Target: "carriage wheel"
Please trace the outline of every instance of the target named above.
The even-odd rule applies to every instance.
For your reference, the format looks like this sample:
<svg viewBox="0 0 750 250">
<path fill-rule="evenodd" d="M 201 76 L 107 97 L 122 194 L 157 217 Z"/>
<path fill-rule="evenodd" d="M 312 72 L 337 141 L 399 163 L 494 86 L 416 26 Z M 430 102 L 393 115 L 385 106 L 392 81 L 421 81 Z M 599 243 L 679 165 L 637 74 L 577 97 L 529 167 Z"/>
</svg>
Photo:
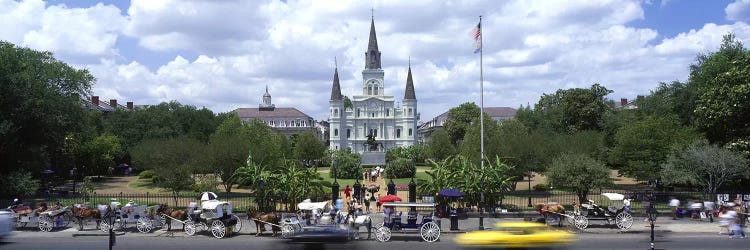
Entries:
<svg viewBox="0 0 750 250">
<path fill-rule="evenodd" d="M 236 233 L 240 232 L 240 231 L 242 227 L 242 223 L 239 217 L 238 216 L 233 214 L 233 215 L 231 216 L 235 218 L 237 222 L 233 227 L 233 232 Z"/>
<path fill-rule="evenodd" d="M 427 222 L 420 227 L 420 233 L 423 239 L 424 240 L 428 242 L 434 242 L 438 240 L 440 236 L 441 230 L 440 232 L 440 228 L 436 223 L 432 222 Z"/>
<path fill-rule="evenodd" d="M 196 233 L 196 225 L 191 221 L 186 221 L 184 224 L 185 227 L 184 230 L 187 235 L 192 236 Z"/>
<path fill-rule="evenodd" d="M 378 227 L 376 231 L 376 240 L 382 242 L 386 242 L 390 240 L 392 234 L 390 229 L 386 227 Z"/>
<path fill-rule="evenodd" d="M 139 232 L 144 233 L 148 233 L 152 230 L 153 226 L 151 220 L 150 220 L 145 217 L 140 217 L 136 223 L 136 226 Z"/>
<path fill-rule="evenodd" d="M 623 212 L 623 213 L 618 214 L 616 217 L 616 224 L 619 229 L 624 230 L 630 229 L 633 223 L 633 216 L 628 213 Z"/>
<path fill-rule="evenodd" d="M 281 237 L 285 239 L 288 238 L 294 234 L 296 230 L 295 229 L 293 225 L 283 225 L 281 229 Z"/>
<path fill-rule="evenodd" d="M 215 238 L 222 238 L 224 237 L 226 232 L 226 228 L 223 222 L 219 220 L 214 220 L 212 223 L 211 228 L 211 232 Z"/>
<path fill-rule="evenodd" d="M 384 222 L 381 222 L 375 225 L 374 226 L 375 229 L 377 229 L 384 226 Z"/>
<path fill-rule="evenodd" d="M 574 212 L 570 211 L 569 211 L 564 214 L 568 215 L 566 216 L 566 220 L 569 226 L 570 225 L 575 225 L 575 216 L 576 216 Z"/>
<path fill-rule="evenodd" d="M 38 219 L 38 225 L 41 231 L 45 232 L 49 232 L 53 230 L 54 226 L 54 222 L 52 218 L 48 216 L 40 216 Z"/>
<path fill-rule="evenodd" d="M 588 226 L 588 218 L 582 215 L 576 215 L 574 219 L 575 227 L 581 230 L 586 229 Z"/>
<path fill-rule="evenodd" d="M 158 220 L 158 221 L 161 227 L 164 227 L 166 224 L 166 215 L 164 214 L 160 214 L 157 216 Z"/>
</svg>

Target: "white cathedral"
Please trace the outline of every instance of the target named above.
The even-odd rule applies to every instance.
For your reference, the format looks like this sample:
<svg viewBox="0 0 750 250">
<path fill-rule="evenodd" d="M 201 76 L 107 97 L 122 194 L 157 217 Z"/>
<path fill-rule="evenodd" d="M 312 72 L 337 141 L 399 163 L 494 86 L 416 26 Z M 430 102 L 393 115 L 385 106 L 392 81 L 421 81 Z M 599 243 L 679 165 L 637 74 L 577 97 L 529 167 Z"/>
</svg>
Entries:
<svg viewBox="0 0 750 250">
<path fill-rule="evenodd" d="M 354 95 L 351 99 L 352 107 L 345 107 L 344 101 L 341 91 L 337 68 L 335 69 L 330 100 L 329 123 L 330 149 L 352 148 L 352 152 L 361 153 L 371 151 L 383 152 L 392 147 L 409 146 L 417 143 L 417 124 L 419 117 L 411 69 L 409 65 L 404 96 L 400 107 L 396 106 L 394 96 L 385 95 L 384 71 L 381 66 L 381 54 L 378 47 L 373 17 L 371 24 L 368 47 L 365 53 L 366 57 L 365 68 L 362 72 L 363 79 L 362 86 L 362 95 Z M 375 140 L 376 146 L 367 145 L 369 135 Z"/>
</svg>

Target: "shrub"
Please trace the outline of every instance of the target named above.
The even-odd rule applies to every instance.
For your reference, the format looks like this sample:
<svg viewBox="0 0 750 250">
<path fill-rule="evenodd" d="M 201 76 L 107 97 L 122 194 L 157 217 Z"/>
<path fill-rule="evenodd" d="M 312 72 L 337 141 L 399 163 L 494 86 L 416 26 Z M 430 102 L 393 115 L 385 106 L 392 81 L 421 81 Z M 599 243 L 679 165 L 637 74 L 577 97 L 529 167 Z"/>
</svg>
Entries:
<svg viewBox="0 0 750 250">
<path fill-rule="evenodd" d="M 355 153 L 351 153 L 350 149 L 348 148 L 335 151 L 334 152 L 336 164 L 336 171 L 337 178 L 346 179 L 353 179 L 360 178 L 362 173 L 362 168 L 359 163 L 360 159 L 359 155 Z M 333 170 L 332 168 L 328 175 L 333 178 Z M 333 161 L 329 156 L 328 162 Z"/>
<path fill-rule="evenodd" d="M 385 174 L 387 178 L 407 178 L 414 177 L 416 170 L 416 166 L 412 165 L 410 160 L 405 158 L 397 158 L 392 166 L 386 168 Z"/>
<path fill-rule="evenodd" d="M 538 191 L 548 191 L 550 188 L 546 184 L 540 183 L 538 184 L 537 184 L 533 186 L 533 190 Z"/>
<path fill-rule="evenodd" d="M 154 171 L 152 170 L 144 170 L 146 171 L 142 171 L 139 175 L 139 179 L 153 179 L 154 175 Z"/>
</svg>

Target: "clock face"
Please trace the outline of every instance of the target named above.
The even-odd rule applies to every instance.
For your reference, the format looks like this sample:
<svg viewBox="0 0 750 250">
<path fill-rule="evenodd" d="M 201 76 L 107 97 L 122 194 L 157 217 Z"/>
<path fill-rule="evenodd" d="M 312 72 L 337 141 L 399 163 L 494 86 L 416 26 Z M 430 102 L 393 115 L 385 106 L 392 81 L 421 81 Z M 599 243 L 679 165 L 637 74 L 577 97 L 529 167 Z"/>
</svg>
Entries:
<svg viewBox="0 0 750 250">
<path fill-rule="evenodd" d="M 373 109 L 378 107 L 378 105 L 377 101 L 374 100 L 370 100 L 368 103 L 368 107 Z"/>
</svg>

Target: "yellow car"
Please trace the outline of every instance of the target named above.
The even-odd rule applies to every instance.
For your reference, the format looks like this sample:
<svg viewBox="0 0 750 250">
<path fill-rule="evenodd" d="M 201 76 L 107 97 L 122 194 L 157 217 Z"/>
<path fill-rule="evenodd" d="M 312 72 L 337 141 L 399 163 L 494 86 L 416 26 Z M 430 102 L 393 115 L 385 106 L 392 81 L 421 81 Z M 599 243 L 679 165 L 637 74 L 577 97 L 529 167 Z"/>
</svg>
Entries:
<svg viewBox="0 0 750 250">
<path fill-rule="evenodd" d="M 575 235 L 566 231 L 556 230 L 549 229 L 545 224 L 526 222 L 499 222 L 494 225 L 500 230 L 477 231 L 471 232 L 457 236 L 455 240 L 459 246 L 470 248 L 543 248 L 569 245 L 575 241 Z"/>
</svg>

